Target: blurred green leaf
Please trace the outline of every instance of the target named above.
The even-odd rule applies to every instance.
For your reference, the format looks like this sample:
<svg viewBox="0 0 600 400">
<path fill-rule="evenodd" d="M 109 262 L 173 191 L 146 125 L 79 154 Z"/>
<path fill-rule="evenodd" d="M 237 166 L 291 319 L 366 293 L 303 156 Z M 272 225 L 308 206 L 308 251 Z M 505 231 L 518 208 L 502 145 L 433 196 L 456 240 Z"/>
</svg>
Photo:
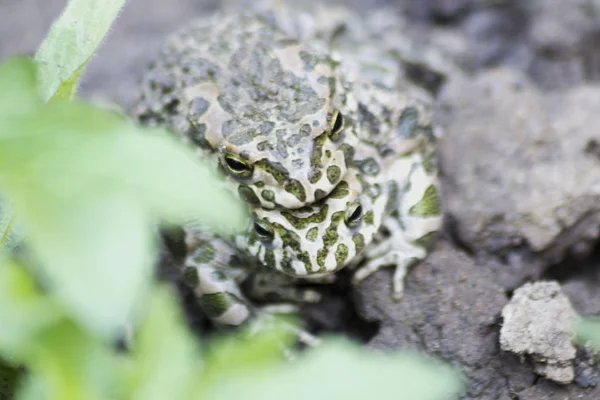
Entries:
<svg viewBox="0 0 600 400">
<path fill-rule="evenodd" d="M 0 116 L 2 123 L 0 126 L 0 136 L 7 138 L 19 133 L 13 131 L 7 121 L 11 122 L 15 119 L 20 119 L 28 117 L 43 105 L 36 92 L 36 65 L 28 59 L 23 57 L 15 57 L 7 60 L 0 65 L 0 87 L 2 91 L 0 94 Z"/>
<path fill-rule="evenodd" d="M 123 398 L 144 400 L 184 399 L 194 382 L 198 379 L 200 370 L 200 354 L 195 341 L 188 330 L 182 317 L 179 313 L 178 305 L 170 291 L 165 287 L 158 287 L 150 296 L 148 306 L 145 312 L 145 316 L 139 328 L 127 367 L 124 374 L 124 394 Z"/>
<path fill-rule="evenodd" d="M 45 383 L 43 379 L 31 373 L 27 373 L 22 379 L 19 385 L 17 394 L 14 397 L 16 400 L 48 400 L 49 393 L 46 392 L 45 387 Z M 12 399 L 13 397 L 9 397 Z"/>
<path fill-rule="evenodd" d="M 19 118 L 12 118 L 0 110 L 0 190 L 15 206 L 15 211 L 27 234 L 27 245 L 42 262 L 47 283 L 55 296 L 71 314 L 88 327 L 104 334 L 113 334 L 124 326 L 135 313 L 134 304 L 142 304 L 148 290 L 153 264 L 153 235 L 155 219 L 159 217 L 175 224 L 192 219 L 202 221 L 217 232 L 228 233 L 240 230 L 247 225 L 247 212 L 241 202 L 224 189 L 213 168 L 199 163 L 195 155 L 161 130 L 150 131 L 137 126 L 114 113 L 100 110 L 81 103 L 56 100 Z M 0 65 L 0 83 L 9 81 L 15 93 L 8 93 L 0 88 L 0 105 L 9 97 L 19 102 L 19 97 L 30 98 L 34 91 L 29 80 L 9 62 L 10 69 Z M 30 61 L 20 60 L 23 69 L 31 69 Z"/>
<path fill-rule="evenodd" d="M 193 393 L 193 398 L 211 398 L 209 394 L 214 390 L 222 385 L 228 385 L 230 379 L 261 370 L 269 371 L 273 368 L 284 367 L 286 362 L 284 349 L 291 349 L 295 338 L 292 325 L 284 319 L 277 319 L 267 325 L 260 321 L 236 333 L 213 338 L 208 345 L 206 354 L 204 354 L 204 368 L 202 374 L 197 381 Z"/>
<path fill-rule="evenodd" d="M 23 267 L 11 261 L 3 260 L 0 264 L 0 322 L 0 350 L 2 354 L 22 360 L 23 353 L 33 338 L 42 330 L 62 319 L 62 314 L 57 306 L 41 293 Z"/>
<path fill-rule="evenodd" d="M 9 254 L 19 243 L 21 239 L 20 235 L 15 230 L 16 219 L 12 205 L 0 199 L 0 254 Z"/>
<path fill-rule="evenodd" d="M 116 377 L 115 361 L 116 357 L 112 349 L 101 341 L 89 335 L 72 323 L 66 321 L 52 327 L 39 335 L 34 342 L 30 343 L 25 361 L 29 372 L 32 376 L 26 380 L 23 392 L 19 393 L 18 398 L 58 400 L 103 400 L 115 397 L 116 388 L 114 384 Z"/>
<path fill-rule="evenodd" d="M 40 92 L 44 101 L 55 98 L 68 100 L 73 96 L 82 71 L 105 36 L 126 0 L 70 0 L 62 14 L 53 24 L 46 39 L 40 46 L 35 56 L 35 60 L 39 65 L 39 75 Z"/>
<path fill-rule="evenodd" d="M 463 390 L 462 376 L 446 365 L 412 354 L 380 354 L 368 351 L 345 341 L 331 340 L 306 355 L 291 365 L 272 366 L 247 370 L 242 374 L 230 374 L 230 379 L 220 385 L 213 385 L 209 396 L 203 398 L 214 400 L 242 398 L 246 400 L 275 400 L 283 397 L 287 400 L 322 400 L 340 399 L 349 400 L 363 400 L 371 397 L 380 400 L 397 399 L 441 400 L 451 398 Z"/>
</svg>

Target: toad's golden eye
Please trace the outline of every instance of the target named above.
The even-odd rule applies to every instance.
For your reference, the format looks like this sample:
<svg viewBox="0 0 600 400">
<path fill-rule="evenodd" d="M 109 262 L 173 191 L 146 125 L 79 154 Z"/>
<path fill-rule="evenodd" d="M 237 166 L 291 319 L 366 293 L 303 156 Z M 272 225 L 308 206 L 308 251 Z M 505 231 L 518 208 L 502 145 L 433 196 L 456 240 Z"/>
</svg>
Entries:
<svg viewBox="0 0 600 400">
<path fill-rule="evenodd" d="M 231 154 L 224 155 L 224 163 L 228 171 L 234 176 L 239 177 L 246 178 L 251 176 L 253 171 L 253 166 L 247 162 Z"/>
<path fill-rule="evenodd" d="M 362 206 L 359 202 L 355 202 L 346 211 L 345 218 L 345 222 L 348 227 L 352 228 L 358 226 L 358 225 L 362 219 L 363 215 L 363 211 Z"/>
<path fill-rule="evenodd" d="M 254 232 L 257 234 L 260 239 L 270 241 L 272 240 L 274 236 L 274 232 L 272 226 L 268 223 L 264 221 L 259 220 L 255 220 L 253 228 L 254 228 Z"/>
<path fill-rule="evenodd" d="M 342 113 L 338 111 L 334 111 L 333 117 L 331 121 L 331 128 L 330 135 L 335 136 L 337 135 L 344 129 L 345 121 L 344 117 Z"/>
</svg>

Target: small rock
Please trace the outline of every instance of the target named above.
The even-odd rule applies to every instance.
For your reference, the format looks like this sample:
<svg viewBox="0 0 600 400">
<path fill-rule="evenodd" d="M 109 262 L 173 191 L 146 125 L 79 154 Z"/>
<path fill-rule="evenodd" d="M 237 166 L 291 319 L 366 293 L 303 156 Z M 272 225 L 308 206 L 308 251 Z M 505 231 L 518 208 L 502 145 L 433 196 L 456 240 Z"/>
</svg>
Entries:
<svg viewBox="0 0 600 400">
<path fill-rule="evenodd" d="M 562 292 L 558 282 L 543 282 L 529 283 L 516 290 L 512 298 L 502 311 L 504 321 L 500 334 L 500 342 L 502 350 L 514 352 L 522 355 L 527 354 L 531 356 L 534 362 L 536 373 L 561 384 L 567 384 L 572 382 L 574 378 L 574 370 L 573 361 L 576 355 L 576 349 L 574 345 L 575 334 L 572 328 L 572 324 L 577 315 L 569 300 Z"/>
</svg>

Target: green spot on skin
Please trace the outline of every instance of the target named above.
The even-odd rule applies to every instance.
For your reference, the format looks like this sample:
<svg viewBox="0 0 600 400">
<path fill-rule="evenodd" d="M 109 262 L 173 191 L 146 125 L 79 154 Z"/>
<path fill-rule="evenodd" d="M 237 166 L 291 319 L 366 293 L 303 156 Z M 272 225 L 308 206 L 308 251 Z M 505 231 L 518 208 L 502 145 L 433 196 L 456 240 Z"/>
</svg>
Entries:
<svg viewBox="0 0 600 400">
<path fill-rule="evenodd" d="M 219 293 L 204 294 L 198 298 L 201 305 L 202 309 L 207 315 L 209 317 L 213 318 L 218 317 L 222 315 L 232 306 L 234 302 L 230 299 L 227 292 L 217 292 Z"/>
<path fill-rule="evenodd" d="M 338 265 L 338 266 L 342 265 L 347 258 L 348 256 L 348 247 L 344 244 L 339 244 L 337 247 L 335 255 L 336 261 Z"/>
<path fill-rule="evenodd" d="M 309 229 L 306 234 L 306 239 L 312 242 L 314 242 L 317 238 L 318 232 L 318 228 L 316 227 L 312 227 L 314 228 Z"/>
<path fill-rule="evenodd" d="M 305 51 L 301 51 L 300 50 L 299 55 L 303 62 L 305 71 L 313 71 L 317 62 L 316 58 L 311 54 Z"/>
<path fill-rule="evenodd" d="M 190 101 L 189 106 L 188 114 L 189 118 L 193 119 L 197 119 L 205 114 L 211 104 L 205 99 L 200 97 L 196 97 Z"/>
<path fill-rule="evenodd" d="M 197 270 L 195 267 L 186 267 L 183 272 L 182 277 L 183 281 L 188 287 L 193 289 L 199 286 L 199 278 Z"/>
<path fill-rule="evenodd" d="M 270 163 L 267 159 L 262 159 L 254 163 L 255 169 L 264 171 L 270 174 L 276 181 L 279 185 L 283 186 L 284 180 L 289 174 L 287 170 L 280 165 Z"/>
<path fill-rule="evenodd" d="M 341 171 L 339 167 L 334 165 L 327 168 L 327 177 L 330 183 L 332 184 L 336 183 L 339 179 L 341 175 Z"/>
<path fill-rule="evenodd" d="M 325 231 L 324 235 L 323 236 L 323 242 L 326 247 L 332 247 L 338 239 L 339 235 L 335 227 L 328 227 Z"/>
<path fill-rule="evenodd" d="M 272 150 L 272 147 L 268 141 L 262 141 L 257 144 L 257 150 L 262 152 L 263 151 L 268 150 L 266 149 Z"/>
<path fill-rule="evenodd" d="M 285 190 L 293 195 L 299 200 L 303 203 L 306 199 L 306 192 L 304 187 L 299 181 L 295 180 L 289 180 L 289 181 L 285 183 L 284 188 Z"/>
<path fill-rule="evenodd" d="M 265 159 L 257 161 L 254 165 L 254 168 L 258 170 L 262 170 L 270 174 L 282 188 L 292 194 L 302 202 L 306 201 L 306 194 L 304 186 L 299 181 L 291 179 L 287 179 L 289 176 L 289 172 L 284 167 L 277 163 L 271 163 Z"/>
<path fill-rule="evenodd" d="M 304 251 L 298 256 L 296 257 L 304 264 L 305 270 L 309 274 L 311 270 L 312 272 L 312 263 L 309 256 L 308 252 Z M 292 273 L 295 274 L 295 273 L 296 272 Z"/>
<path fill-rule="evenodd" d="M 215 258 L 216 252 L 214 246 L 210 243 L 204 243 L 194 251 L 193 256 L 193 261 L 199 264 L 207 264 Z"/>
<path fill-rule="evenodd" d="M 320 272 L 326 271 L 325 267 L 325 263 L 328 252 L 328 248 L 322 248 L 318 250 L 317 255 L 317 263 L 320 268 Z"/>
<path fill-rule="evenodd" d="M 330 150 L 326 150 L 325 153 L 325 154 L 327 158 L 331 158 L 331 152 Z"/>
<path fill-rule="evenodd" d="M 341 181 L 332 191 L 329 196 L 331 198 L 337 199 L 341 199 L 349 195 L 348 183 L 345 181 Z"/>
<path fill-rule="evenodd" d="M 212 279 L 217 282 L 223 282 L 227 280 L 228 278 L 226 274 L 221 271 L 215 271 L 211 272 L 211 279 Z M 234 265 L 235 259 L 234 261 L 231 261 L 227 264 L 231 265 Z"/>
<path fill-rule="evenodd" d="M 285 272 L 289 274 L 295 274 L 295 271 L 292 266 L 291 260 L 287 252 L 283 252 L 283 257 L 281 261 L 281 271 Z"/>
<path fill-rule="evenodd" d="M 363 220 L 366 224 L 371 225 L 375 224 L 374 223 L 374 216 L 372 211 L 370 211 L 364 214 Z"/>
<path fill-rule="evenodd" d="M 262 190 L 261 195 L 263 199 L 269 202 L 274 202 L 275 200 L 275 195 L 273 191 L 264 189 L 266 190 Z"/>
<path fill-rule="evenodd" d="M 275 269 L 276 265 L 275 255 L 273 251 L 274 250 L 267 249 L 265 253 L 265 258 L 264 262 L 268 268 Z"/>
<path fill-rule="evenodd" d="M 263 188 L 264 186 L 264 182 L 262 181 L 257 181 L 255 184 L 256 187 L 259 188 Z"/>
<path fill-rule="evenodd" d="M 206 132 L 207 128 L 206 124 L 202 123 L 196 123 L 190 122 L 189 130 L 188 128 L 186 134 L 190 139 L 193 143 L 204 149 L 214 151 L 213 147 L 206 139 Z"/>
<path fill-rule="evenodd" d="M 289 247 L 296 252 L 301 252 L 301 242 L 302 242 L 300 237 L 295 230 L 289 230 L 280 225 L 281 224 L 274 223 L 273 228 L 275 231 L 277 236 L 281 238 L 284 247 Z"/>
<path fill-rule="evenodd" d="M 291 248 L 297 259 L 304 264 L 306 271 L 312 271 L 312 265 L 310 257 L 306 251 L 302 251 L 302 246 L 303 240 L 295 230 L 288 230 L 279 224 L 275 223 L 273 225 L 276 236 L 280 237 L 284 248 L 287 247 Z M 291 263 L 290 266 L 290 270 L 284 271 L 290 274 L 296 276 L 297 272 L 291 268 Z M 272 267 L 275 268 L 281 268 L 282 271 L 285 266 L 283 265 Z M 284 257 L 285 259 L 287 253 L 284 251 Z M 273 255 L 273 264 L 275 261 Z"/>
<path fill-rule="evenodd" d="M 343 211 L 339 211 L 332 214 L 331 218 L 332 224 L 331 222 L 331 227 L 336 227 L 344 220 L 345 212 Z"/>
<path fill-rule="evenodd" d="M 249 187 L 247 185 L 241 184 L 238 187 L 238 192 L 241 198 L 246 202 L 253 205 L 260 205 L 261 203 L 258 197 L 254 191 Z"/>
<path fill-rule="evenodd" d="M 366 175 L 375 176 L 380 173 L 380 167 L 376 160 L 372 158 L 368 158 L 359 162 L 358 162 L 360 170 Z"/>
<path fill-rule="evenodd" d="M 324 191 L 320 189 L 316 189 L 314 194 L 315 198 L 316 201 L 320 200 L 326 197 L 327 195 L 328 194 Z"/>
<path fill-rule="evenodd" d="M 355 233 L 352 238 L 353 241 L 355 246 L 356 252 L 356 254 L 358 254 L 364 249 L 365 245 L 365 240 L 364 235 L 363 235 L 359 233 Z"/>
<path fill-rule="evenodd" d="M 427 156 L 423 159 L 422 164 L 422 166 L 425 172 L 429 175 L 434 175 L 437 170 L 436 163 L 433 157 L 434 156 Z"/>
<path fill-rule="evenodd" d="M 416 240 L 415 241 L 416 244 L 421 247 L 425 249 L 430 249 L 435 241 L 435 240 L 437 236 L 437 232 L 435 231 L 426 234 Z"/>
<path fill-rule="evenodd" d="M 436 186 L 430 185 L 425 191 L 422 199 L 416 204 L 410 208 L 408 214 L 412 216 L 421 217 L 430 217 L 439 216 L 441 213 L 441 202 L 438 191 Z"/>
<path fill-rule="evenodd" d="M 398 133 L 401 138 L 409 138 L 414 137 L 418 122 L 419 114 L 417 109 L 413 107 L 406 107 L 403 111 L 398 120 L 398 128 L 397 126 Z"/>
<path fill-rule="evenodd" d="M 313 150 L 311 154 L 310 160 L 311 166 L 316 167 L 318 170 L 323 168 L 322 160 L 323 150 L 323 146 L 327 138 L 327 134 L 324 133 L 314 139 L 314 145 Z"/>
<path fill-rule="evenodd" d="M 322 172 L 319 170 L 313 169 L 311 173 L 310 172 L 309 181 L 312 185 L 313 184 L 317 183 L 321 178 L 322 176 Z"/>
<path fill-rule="evenodd" d="M 325 219 L 327 215 L 328 209 L 328 205 L 324 204 L 321 209 L 308 217 L 302 218 L 296 216 L 287 211 L 282 211 L 281 214 L 294 228 L 300 230 L 304 229 L 311 223 L 317 224 L 322 223 Z"/>
</svg>

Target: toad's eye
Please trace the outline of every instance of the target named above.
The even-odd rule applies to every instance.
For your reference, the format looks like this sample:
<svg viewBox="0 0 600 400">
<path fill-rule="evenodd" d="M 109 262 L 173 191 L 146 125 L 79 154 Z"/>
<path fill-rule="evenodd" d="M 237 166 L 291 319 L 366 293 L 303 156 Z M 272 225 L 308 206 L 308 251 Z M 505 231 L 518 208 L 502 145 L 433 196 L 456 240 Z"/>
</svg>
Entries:
<svg viewBox="0 0 600 400">
<path fill-rule="evenodd" d="M 361 204 L 357 202 L 352 205 L 347 209 L 345 217 L 345 222 L 347 226 L 351 228 L 355 227 L 359 224 L 362 219 L 363 215 L 363 210 Z"/>
<path fill-rule="evenodd" d="M 344 117 L 342 113 L 338 111 L 334 111 L 333 117 L 331 121 L 331 127 L 330 136 L 337 136 L 343 130 L 345 125 L 345 121 Z"/>
<path fill-rule="evenodd" d="M 263 240 L 268 240 L 268 241 L 272 240 L 274 236 L 274 232 L 272 227 L 269 223 L 259 220 L 255 220 L 254 223 L 254 230 L 258 237 L 262 239 Z"/>
<path fill-rule="evenodd" d="M 233 175 L 237 177 L 247 178 L 251 176 L 253 171 L 253 166 L 247 162 L 231 154 L 227 154 L 224 158 L 224 162 L 227 170 Z"/>
</svg>

